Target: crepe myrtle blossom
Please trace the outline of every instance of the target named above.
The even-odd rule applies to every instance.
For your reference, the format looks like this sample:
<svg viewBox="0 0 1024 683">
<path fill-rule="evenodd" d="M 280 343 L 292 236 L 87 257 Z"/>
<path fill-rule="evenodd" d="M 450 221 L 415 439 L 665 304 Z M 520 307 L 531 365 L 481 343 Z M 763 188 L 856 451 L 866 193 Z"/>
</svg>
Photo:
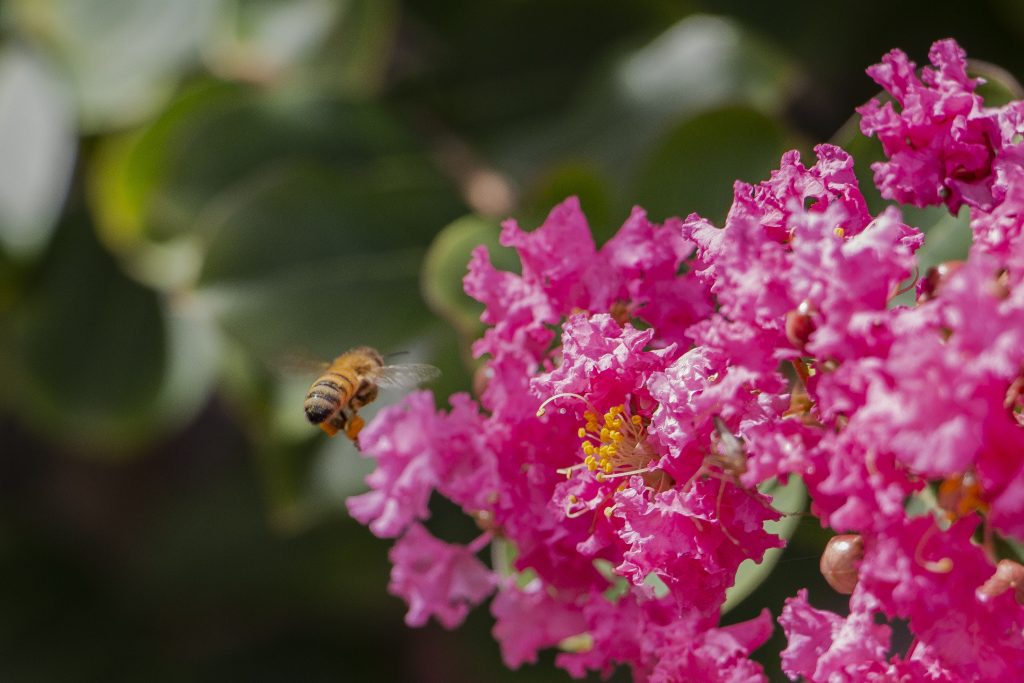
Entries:
<svg viewBox="0 0 1024 683">
<path fill-rule="evenodd" d="M 855 680 L 964 681 L 997 681 L 1024 668 L 1024 615 L 1012 591 L 984 590 L 994 570 L 983 549 L 969 541 L 977 523 L 962 519 L 943 532 L 928 517 L 891 521 L 890 527 L 863 537 L 864 556 L 860 561 L 859 579 L 850 600 L 850 614 L 845 617 L 809 606 L 806 589 L 788 601 L 780 619 L 790 644 L 782 656 L 784 670 L 793 677 L 802 676 L 809 681 Z M 905 619 L 916 640 L 907 653 L 891 656 L 891 628 L 887 623 L 894 618 Z M 1007 573 L 1017 573 L 1007 560 Z"/>
<path fill-rule="evenodd" d="M 890 101 L 882 104 L 875 98 L 857 110 L 862 115 L 861 128 L 866 135 L 878 137 L 889 160 L 873 164 L 876 184 L 886 197 L 918 206 L 945 204 L 955 214 L 963 204 L 988 212 L 1005 191 L 1005 183 L 999 179 L 998 169 L 1009 157 L 1019 157 L 1017 137 L 1024 129 L 1024 106 L 1018 100 L 1001 107 L 985 107 L 982 97 L 974 91 L 984 79 L 968 77 L 966 54 L 953 39 L 935 42 L 929 53 L 930 67 L 925 67 L 918 76 L 913 62 L 901 50 L 892 50 L 880 63 L 868 69 L 868 74 L 891 95 L 900 110 Z"/>
<path fill-rule="evenodd" d="M 925 237 L 893 205 L 873 215 L 857 183 L 850 155 L 834 145 L 819 145 L 812 164 L 790 151 L 765 181 L 735 183 L 733 203 L 721 228 L 695 214 L 656 225 L 637 207 L 610 241 L 596 246 L 577 199 L 563 201 L 533 232 L 503 223 L 500 242 L 519 253 L 521 273 L 498 271 L 482 246 L 472 253 L 465 291 L 484 305 L 485 331 L 473 348 L 483 367 L 478 398 L 458 393 L 444 409 L 424 390 L 385 410 L 360 434 L 362 453 L 376 462 L 367 493 L 348 500 L 350 513 L 380 537 L 395 539 L 391 591 L 409 602 L 408 623 L 419 626 L 432 617 L 450 629 L 489 597 L 496 639 L 510 668 L 536 661 L 540 649 L 559 648 L 555 662 L 575 678 L 629 666 L 636 681 L 763 681 L 766 673 L 748 656 L 772 635 L 771 614 L 723 627 L 720 612 L 739 565 L 785 543 L 764 525 L 781 517 L 763 484 L 800 476 L 811 497 L 810 513 L 841 537 L 823 551 L 821 571 L 850 602 L 843 615 L 811 606 L 816 597 L 802 589 L 777 616 L 789 643 L 781 657 L 785 673 L 811 681 L 1001 681 L 1024 669 L 1024 567 L 1011 549 L 1024 535 L 1024 224 L 1021 104 L 984 108 L 957 44 L 940 40 L 920 76 L 905 54 L 895 50 L 868 71 L 895 99 L 861 107 L 863 131 L 880 138 L 889 159 L 874 168 L 882 194 L 901 203 L 969 206 L 975 241 L 967 260 L 917 275 L 916 254 Z M 480 529 L 465 546 L 432 534 L 428 502 L 435 494 L 454 502 Z M 895 624 L 912 635 L 910 647 L 894 646 Z M 916 286 L 916 304 L 894 304 Z"/>
<path fill-rule="evenodd" d="M 510 666 L 535 659 L 538 649 L 558 646 L 567 638 L 583 638 L 590 646 L 565 654 L 561 664 L 574 673 L 630 665 L 638 680 L 678 680 L 684 671 L 711 670 L 716 657 L 731 659 L 730 669 L 745 675 L 761 671 L 746 656 L 770 635 L 770 623 L 764 614 L 752 626 L 718 629 L 720 609 L 740 563 L 782 543 L 763 526 L 780 515 L 766 497 L 710 463 L 721 433 L 705 443 L 709 465 L 677 481 L 666 470 L 684 472 L 669 455 L 648 432 L 657 404 L 647 382 L 680 360 L 680 348 L 693 346 L 684 329 L 713 310 L 706 288 L 681 265 L 693 250 L 679 222 L 653 227 L 638 209 L 616 237 L 596 251 L 575 199 L 555 209 L 540 230 L 523 234 L 510 222 L 502 236 L 522 254 L 522 275 L 498 272 L 477 251 L 465 286 L 488 305 L 484 318 L 496 321 L 478 345 L 492 371 L 478 408 L 464 394 L 453 397 L 451 411 L 438 411 L 429 392 L 412 393 L 401 405 L 384 410 L 360 437 L 363 453 L 379 462 L 368 480 L 373 490 L 348 502 L 351 512 L 380 536 L 397 537 L 391 590 L 410 600 L 409 623 L 420 623 L 431 614 L 450 627 L 495 584 L 495 631 Z M 466 552 L 430 536 L 419 523 L 427 518 L 425 503 L 435 491 L 454 501 L 485 529 Z M 472 553 L 492 538 L 515 547 L 514 569 L 536 576 L 527 590 L 507 580 L 484 581 Z M 417 548 L 438 553 L 436 562 L 417 559 Z M 552 346 L 550 325 L 561 326 L 559 343 Z M 662 305 L 678 298 L 687 304 L 668 312 Z M 613 634 L 596 617 L 620 624 Z M 635 645 L 627 648 L 619 631 L 629 632 Z M 608 591 L 624 593 L 611 602 Z"/>
<path fill-rule="evenodd" d="M 934 43 L 929 54 L 931 66 L 923 68 L 919 78 L 913 63 L 901 50 L 893 50 L 867 73 L 892 96 L 895 103 L 872 100 L 857 110 L 861 115 L 861 129 L 866 135 L 879 137 L 888 160 L 874 164 L 875 180 L 884 197 L 919 206 L 945 204 L 955 215 L 963 205 L 969 205 L 975 250 L 1007 255 L 1020 243 L 1020 209 L 1024 195 L 1022 168 L 1024 157 L 1021 136 L 1024 131 L 1024 102 L 1014 101 L 1000 107 L 986 107 L 976 88 L 984 79 L 968 77 L 966 54 L 952 38 Z"/>
</svg>

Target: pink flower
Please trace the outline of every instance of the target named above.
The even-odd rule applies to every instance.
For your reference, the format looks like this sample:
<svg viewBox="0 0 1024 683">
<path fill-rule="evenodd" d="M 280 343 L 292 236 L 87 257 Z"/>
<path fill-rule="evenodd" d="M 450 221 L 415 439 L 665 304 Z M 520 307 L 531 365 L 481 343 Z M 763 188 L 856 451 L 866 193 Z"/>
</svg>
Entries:
<svg viewBox="0 0 1024 683">
<path fill-rule="evenodd" d="M 677 681 L 706 681 L 710 683 L 743 683 L 767 680 L 761 667 L 749 659 L 749 655 L 769 638 L 773 629 L 770 613 L 765 609 L 760 615 L 750 621 L 721 628 L 703 629 L 686 620 L 680 620 L 665 628 L 654 632 L 650 649 L 658 653 L 657 662 L 646 680 L 650 683 L 673 683 Z"/>
<path fill-rule="evenodd" d="M 597 261 L 597 253 L 589 227 L 577 198 L 571 198 L 552 209 L 545 223 L 533 233 L 522 232 L 515 220 L 506 220 L 502 225 L 501 244 L 516 249 L 522 263 L 522 281 L 541 288 L 550 301 L 553 310 L 566 312 L 576 309 L 588 310 L 597 302 L 611 304 L 610 280 L 602 276 Z"/>
<path fill-rule="evenodd" d="M 868 530 L 894 516 L 902 517 L 907 496 L 921 489 L 924 482 L 910 473 L 890 452 L 875 452 L 857 440 L 856 432 L 847 429 L 837 434 L 825 435 L 808 455 L 809 465 L 803 479 L 812 495 L 812 512 L 821 518 L 822 523 L 844 532 Z"/>
<path fill-rule="evenodd" d="M 397 537 L 414 521 L 429 518 L 428 500 L 435 489 L 470 510 L 487 509 L 498 487 L 493 458 L 489 457 L 480 431 L 482 418 L 468 396 L 456 395 L 451 398 L 452 408 L 450 414 L 435 411 L 433 395 L 422 391 L 410 394 L 401 404 L 385 409 L 360 435 L 363 456 L 376 459 L 379 465 L 366 479 L 372 491 L 346 500 L 350 514 L 381 537 Z"/>
<path fill-rule="evenodd" d="M 938 531 L 929 517 L 902 521 L 895 521 L 875 535 L 865 536 L 865 554 L 860 566 L 860 581 L 854 595 L 865 594 L 887 615 L 908 619 L 911 630 L 937 661 L 961 680 L 996 680 L 1010 672 L 1020 671 L 1024 665 L 1024 610 L 1008 592 L 992 600 L 979 599 L 977 591 L 996 570 L 982 549 L 970 541 L 976 522 L 963 519 L 945 531 Z"/>
<path fill-rule="evenodd" d="M 562 394 L 584 395 L 594 406 L 605 407 L 623 403 L 627 397 L 637 398 L 641 395 L 647 396 L 644 385 L 650 372 L 660 371 L 675 354 L 675 345 L 653 351 L 645 351 L 655 335 L 653 328 L 643 331 L 633 328 L 630 324 L 620 325 L 607 314 L 596 315 L 590 318 L 577 314 L 569 318 L 563 327 L 561 364 L 549 372 L 535 377 L 531 383 L 531 390 L 535 396 L 550 397 Z M 574 412 L 582 413 L 586 406 L 577 400 L 574 404 Z"/>
<path fill-rule="evenodd" d="M 423 626 L 432 615 L 446 628 L 451 629 L 461 624 L 470 609 L 484 600 L 494 589 L 496 582 L 494 574 L 473 555 L 479 548 L 447 544 L 435 538 L 419 524 L 413 524 L 391 549 L 389 558 L 393 565 L 389 587 L 390 592 L 405 599 L 409 606 L 405 621 L 410 626 Z"/>
<path fill-rule="evenodd" d="M 742 490 L 734 483 L 709 478 L 695 481 L 688 491 L 673 489 L 648 497 L 641 478 L 635 477 L 627 488 L 616 494 L 613 515 L 624 522 L 618 534 L 628 547 L 616 572 L 641 586 L 650 575 L 656 576 L 666 584 L 675 600 L 699 614 L 712 615 L 725 599 L 725 590 L 733 584 L 737 567 L 746 559 L 761 560 L 766 549 L 783 545 L 778 537 L 764 531 L 764 523 L 782 516 L 770 506 L 770 500 L 757 493 Z M 694 585 L 701 585 L 701 591 L 692 591 Z"/>
<path fill-rule="evenodd" d="M 553 647 L 568 638 L 586 632 L 586 623 L 581 609 L 571 602 L 564 602 L 554 598 L 538 578 L 521 588 L 516 587 L 511 579 L 505 583 L 492 603 L 491 610 L 496 620 L 493 633 L 501 646 L 503 661 L 511 668 L 517 668 L 523 664 L 536 662 L 539 649 Z"/>
<path fill-rule="evenodd" d="M 397 537 L 415 520 L 429 517 L 427 502 L 437 483 L 437 475 L 428 451 L 424 449 L 422 436 L 433 432 L 441 420 L 435 412 L 432 393 L 416 392 L 408 396 L 402 404 L 382 410 L 375 420 L 361 433 L 362 452 L 364 456 L 378 459 L 378 466 L 366 479 L 372 491 L 349 499 L 345 502 L 351 515 L 381 537 Z"/>
<path fill-rule="evenodd" d="M 978 210 L 972 213 L 971 227 L 974 237 L 972 249 L 1005 257 L 1016 257 L 1019 265 L 1022 251 L 1022 230 L 1024 230 L 1024 169 L 1021 162 L 1019 145 L 1011 150 L 1013 155 L 1007 154 L 995 163 L 995 180 L 993 184 L 993 206 L 987 211 Z"/>
<path fill-rule="evenodd" d="M 983 207 L 991 202 L 992 162 L 1005 143 L 997 113 L 983 109 L 981 98 L 973 92 L 979 81 L 967 77 L 965 53 L 952 39 L 935 42 L 928 55 L 933 67 L 923 69 L 920 80 L 914 73 L 915 66 L 901 50 L 892 50 L 881 63 L 868 69 L 868 74 L 892 95 L 902 109 L 898 114 L 890 101 L 883 105 L 873 99 L 857 110 L 862 115 L 861 128 L 866 135 L 877 135 L 890 161 L 873 164 L 876 184 L 886 198 L 921 206 L 943 203 L 955 214 L 963 203 Z"/>
<path fill-rule="evenodd" d="M 601 248 L 601 255 L 607 264 L 606 275 L 616 273 L 623 283 L 617 295 L 619 301 L 629 302 L 627 309 L 629 314 L 648 323 L 655 332 L 660 346 L 672 343 L 688 343 L 690 339 L 686 331 L 689 326 L 713 312 L 705 286 L 693 276 L 677 276 L 680 267 L 694 252 L 695 244 L 685 236 L 679 219 L 668 219 L 662 227 L 651 224 L 642 209 L 634 208 L 632 214 L 616 235 Z"/>
<path fill-rule="evenodd" d="M 769 638 L 773 630 L 771 617 L 767 610 L 751 620 L 721 628 L 709 626 L 699 612 L 682 611 L 663 599 L 631 593 L 614 602 L 601 598 L 586 602 L 581 608 L 586 620 L 589 643 L 573 652 L 560 653 L 555 661 L 577 679 L 584 677 L 588 671 L 599 671 L 609 675 L 615 664 L 628 664 L 632 670 L 633 680 L 639 683 L 667 683 L 677 681 L 700 681 L 734 683 L 766 680 L 761 666 L 751 661 L 749 655 Z"/>
<path fill-rule="evenodd" d="M 1024 433 L 1012 409 L 1017 397 L 1012 392 L 1024 365 L 1024 290 L 1007 291 L 996 284 L 997 262 L 979 254 L 946 280 L 935 297 L 917 309 L 895 312 L 889 317 L 890 345 L 877 348 L 879 358 L 861 357 L 824 376 L 815 391 L 825 420 L 842 416 L 844 432 L 828 436 L 821 444 L 818 474 L 810 479 L 820 483 L 820 493 L 837 495 L 849 504 L 871 497 L 877 504 L 863 508 L 864 515 L 880 509 L 893 513 L 906 494 L 917 488 L 905 473 L 938 481 L 968 473 L 976 474 L 992 523 L 1009 534 L 1024 533 L 1024 505 L 1018 496 L 1024 475 L 1017 454 L 1024 445 Z"/>
<path fill-rule="evenodd" d="M 570 198 L 554 209 L 541 227 L 533 232 L 523 232 L 514 220 L 503 223 L 502 244 L 516 249 L 523 264 L 522 275 L 497 272 L 489 262 L 484 247 L 475 251 L 465 281 L 466 292 L 486 305 L 482 320 L 493 325 L 474 348 L 476 355 L 489 354 L 496 359 L 505 354 L 523 354 L 539 364 L 552 335 L 546 327 L 575 312 L 614 313 L 621 322 L 636 317 L 654 325 L 666 343 L 685 340 L 684 329 L 710 311 L 710 302 L 702 286 L 690 274 L 678 275 L 680 266 L 690 255 L 694 246 L 680 232 L 678 221 L 670 221 L 663 227 L 651 225 L 642 209 L 635 209 L 618 234 L 597 251 L 577 198 Z"/>
<path fill-rule="evenodd" d="M 816 674 L 819 660 L 832 646 L 843 620 L 834 613 L 818 610 L 810 606 L 807 600 L 807 589 L 801 589 L 796 598 L 789 598 L 778 621 L 785 631 L 788 641 L 788 647 L 781 654 L 783 670 L 793 679 L 801 675 L 813 681 L 820 678 Z"/>
<path fill-rule="evenodd" d="M 796 597 L 788 599 L 779 619 L 790 644 L 782 653 L 782 667 L 784 672 L 792 678 L 802 677 L 811 683 L 822 683 L 834 681 L 862 681 L 902 683 L 953 683 L 957 678 L 926 654 L 925 648 L 917 646 L 913 660 L 894 657 L 887 661 L 890 647 L 890 627 L 876 622 L 871 609 L 855 610 L 846 619 L 830 612 L 816 609 L 807 602 L 807 589 L 801 589 Z"/>
<path fill-rule="evenodd" d="M 864 344 L 855 338 L 857 317 L 884 310 L 897 285 L 911 274 L 914 264 L 913 253 L 923 240 L 919 232 L 904 225 L 894 210 L 873 219 L 869 214 L 852 171 L 852 159 L 845 151 L 830 145 L 818 145 L 819 162 L 806 169 L 795 151 L 783 156 L 781 169 L 757 187 L 738 182 L 734 202 L 722 231 L 691 215 L 686 224 L 698 246 L 694 272 L 709 283 L 719 305 L 719 314 L 702 323 L 698 341 L 728 349 L 732 357 L 743 357 L 746 366 L 773 370 L 780 357 L 795 356 L 786 333 L 786 316 L 803 305 L 813 330 L 808 341 L 816 354 L 841 358 L 854 354 Z"/>
<path fill-rule="evenodd" d="M 368 493 L 348 501 L 352 514 L 380 536 L 396 537 L 392 590 L 410 602 L 409 623 L 456 624 L 498 584 L 495 633 L 509 667 L 535 660 L 541 648 L 562 647 L 556 662 L 576 677 L 628 665 L 639 682 L 763 680 L 763 672 L 748 656 L 772 631 L 767 613 L 745 624 L 719 627 L 721 606 L 740 564 L 784 543 L 764 527 L 781 516 L 757 487 L 772 478 L 803 477 L 821 523 L 860 535 L 863 547 L 846 617 L 810 607 L 805 590 L 787 603 L 780 620 L 791 643 L 783 654 L 784 671 L 811 681 L 994 681 L 1024 669 L 1024 611 L 1008 578 L 993 579 L 1006 540 L 1024 537 L 1024 184 L 1024 104 L 985 110 L 956 43 L 940 41 L 920 78 L 903 52 L 894 51 L 869 73 L 893 95 L 898 107 L 871 102 L 861 109 L 865 133 L 878 135 L 890 159 L 875 167 L 876 181 L 888 197 L 919 204 L 970 205 L 975 244 L 966 264 L 927 278 L 917 307 L 894 307 L 896 293 L 911 287 L 921 232 L 904 224 L 896 207 L 871 216 L 846 151 L 823 144 L 810 168 L 792 151 L 764 183 L 736 183 L 733 204 L 721 230 L 697 215 L 655 226 L 636 208 L 616 236 L 598 249 L 575 198 L 558 205 L 535 232 L 506 221 L 500 239 L 520 255 L 522 274 L 496 271 L 483 248 L 473 254 L 465 290 L 484 304 L 488 328 L 473 350 L 486 358 L 481 406 L 459 394 L 443 412 L 424 391 L 385 411 L 363 433 L 364 454 L 378 462 Z M 485 532 L 468 549 L 435 539 L 420 526 L 434 492 L 460 506 Z M 514 557 L 498 581 L 474 555 L 495 537 Z M 905 621 L 915 640 L 907 651 L 890 654 L 893 621 Z"/>
</svg>

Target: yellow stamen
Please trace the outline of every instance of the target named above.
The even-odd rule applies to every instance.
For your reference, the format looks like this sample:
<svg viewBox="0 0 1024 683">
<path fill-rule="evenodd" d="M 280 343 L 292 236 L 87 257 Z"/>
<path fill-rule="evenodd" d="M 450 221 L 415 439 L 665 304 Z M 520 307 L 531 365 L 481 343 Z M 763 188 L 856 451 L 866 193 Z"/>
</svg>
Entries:
<svg viewBox="0 0 1024 683">
<path fill-rule="evenodd" d="M 579 467 L 594 473 L 599 481 L 660 472 L 649 465 L 657 456 L 653 449 L 649 447 L 643 418 L 639 415 L 629 415 L 624 404 L 610 407 L 600 418 L 596 412 L 589 410 L 584 413 L 587 423 L 577 431 L 585 458 Z"/>
</svg>

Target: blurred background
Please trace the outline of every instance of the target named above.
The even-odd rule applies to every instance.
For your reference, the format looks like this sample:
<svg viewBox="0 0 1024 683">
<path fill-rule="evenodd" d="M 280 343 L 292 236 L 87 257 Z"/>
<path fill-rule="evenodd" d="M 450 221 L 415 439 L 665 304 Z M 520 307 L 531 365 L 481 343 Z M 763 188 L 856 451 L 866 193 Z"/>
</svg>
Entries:
<svg viewBox="0 0 1024 683">
<path fill-rule="evenodd" d="M 343 498 L 361 491 L 367 466 L 344 438 L 329 439 L 303 421 L 302 398 L 315 374 L 302 359 L 328 359 L 360 343 L 442 367 L 438 396 L 470 388 L 468 342 L 480 332 L 479 310 L 461 294 L 461 279 L 472 246 L 497 241 L 497 220 L 513 214 L 531 228 L 564 196 L 578 194 L 600 240 L 609 237 L 637 203 L 658 220 L 695 211 L 720 222 L 728 207 L 733 179 L 763 180 L 784 151 L 832 140 L 854 151 L 863 175 L 878 152 L 847 120 L 877 89 L 862 71 L 893 46 L 922 63 L 932 40 L 954 35 L 973 57 L 1008 69 L 978 64 L 994 104 L 1020 92 L 1010 74 L 1024 74 L 1024 8 L 1014 0 L 968 3 L 866 1 L 843 9 L 821 2 L 546 0 L 3 0 L 0 9 L 0 674 L 3 681 L 136 680 L 566 681 L 548 657 L 517 673 L 502 669 L 486 609 L 477 610 L 460 631 L 404 628 L 402 602 L 387 595 L 387 545 L 347 518 Z M 776 575 L 725 619 L 745 619 L 810 585 L 820 607 L 834 600 L 816 571 L 824 531 L 809 519 L 800 525 Z M 963 254 L 968 239 L 962 222 L 937 212 L 908 212 L 908 221 L 929 230 L 926 263 Z M 450 541 L 472 532 L 457 515 L 439 504 L 433 523 Z M 781 634 L 758 655 L 776 679 Z M 513 269 L 516 260 L 495 249 L 495 261 Z"/>
</svg>

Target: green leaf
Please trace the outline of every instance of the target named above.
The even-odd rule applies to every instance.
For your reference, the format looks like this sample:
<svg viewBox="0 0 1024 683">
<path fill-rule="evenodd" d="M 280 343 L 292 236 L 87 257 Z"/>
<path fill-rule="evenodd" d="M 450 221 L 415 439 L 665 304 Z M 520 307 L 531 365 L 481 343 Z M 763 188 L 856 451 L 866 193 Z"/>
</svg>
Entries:
<svg viewBox="0 0 1024 683">
<path fill-rule="evenodd" d="M 884 160 L 885 156 L 880 142 L 874 137 L 868 137 L 862 134 L 859 127 L 860 119 L 859 114 L 854 114 L 843 125 L 832 138 L 829 142 L 845 149 L 854 159 L 854 170 L 858 183 L 859 188 L 864 196 L 870 211 L 876 215 L 892 202 L 883 199 L 874 184 L 871 164 Z"/>
<path fill-rule="evenodd" d="M 70 220 L 63 224 L 39 273 L 36 286 L 12 309 L 7 337 L 15 362 L 4 385 L 9 400 L 26 423 L 52 440 L 75 446 L 74 451 L 114 458 L 138 448 L 148 440 L 190 419 L 205 401 L 212 382 L 217 354 L 217 340 L 200 320 L 179 309 L 168 315 L 156 293 L 126 278 L 96 242 L 87 221 Z"/>
<path fill-rule="evenodd" d="M 727 18 L 695 14 L 676 23 L 646 45 L 619 58 L 587 88 L 569 112 L 552 123 L 529 129 L 511 138 L 498 149 L 503 167 L 521 182 L 558 165 L 567 158 L 595 165 L 615 183 L 627 183 L 660 139 L 680 121 L 728 105 L 744 105 L 771 116 L 780 114 L 796 69 L 779 52 Z M 730 188 L 735 173 L 726 182 Z M 636 198 L 630 197 L 626 209 Z"/>
<path fill-rule="evenodd" d="M 969 210 L 965 206 L 956 217 L 951 215 L 945 207 L 932 207 L 918 217 L 908 215 L 905 220 L 919 226 L 926 234 L 926 241 L 917 253 L 918 264 L 922 275 L 931 267 L 951 260 L 965 260 L 972 241 L 972 235 L 969 225 Z"/>
<path fill-rule="evenodd" d="M 978 86 L 976 92 L 984 98 L 985 107 L 997 107 L 1005 105 L 1012 101 L 1024 99 L 1024 88 L 1016 78 L 1010 72 L 998 65 L 971 58 L 968 62 L 968 74 L 973 77 L 980 77 L 985 81 Z"/>
<path fill-rule="evenodd" d="M 399 17 L 397 0 L 294 0 L 285 3 L 274 0 L 236 0 L 228 4 L 205 44 L 204 59 L 214 73 L 224 78 L 266 86 L 307 87 L 349 96 L 364 97 L 376 94 L 382 86 L 390 61 Z"/>
<path fill-rule="evenodd" d="M 331 358 L 347 348 L 367 343 L 387 352 L 398 350 L 431 319 L 419 296 L 417 276 L 424 249 L 411 244 L 403 223 L 391 221 L 386 211 L 373 211 L 380 200 L 354 180 L 317 165 L 298 165 L 269 170 L 210 209 L 202 227 L 207 243 L 206 258 L 195 293 L 223 327 L 248 352 L 270 361 L 301 348 L 321 358 Z"/>
<path fill-rule="evenodd" d="M 339 15 L 347 11 L 348 3 L 339 3 L 328 0 L 296 0 L 286 3 L 263 0 L 240 0 L 228 4 L 206 42 L 204 58 L 214 72 L 228 78 L 264 84 L 278 80 L 322 45 Z"/>
<path fill-rule="evenodd" d="M 132 124 L 149 115 L 168 98 L 184 70 L 197 60 L 199 44 L 221 9 L 219 0 L 48 0 L 13 0 L 10 14 L 18 28 L 49 48 L 68 71 L 76 91 L 82 127 L 91 132 Z"/>
<path fill-rule="evenodd" d="M 722 221 L 733 199 L 733 181 L 738 178 L 754 183 L 767 178 L 771 170 L 777 168 L 781 154 L 790 147 L 790 140 L 781 126 L 771 118 L 750 107 L 734 106 L 705 112 L 676 126 L 661 139 L 636 176 L 632 196 L 648 210 L 655 221 L 671 216 L 685 216 L 694 211 L 714 221 Z"/>
<path fill-rule="evenodd" d="M 521 223 L 529 226 L 541 223 L 553 207 L 571 196 L 577 196 L 596 240 L 599 244 L 611 237 L 618 229 L 627 214 L 619 212 L 614 202 L 615 192 L 608 180 L 594 166 L 578 161 L 565 161 L 545 170 L 537 180 L 526 198 L 523 213 L 518 217 Z"/>
<path fill-rule="evenodd" d="M 500 229 L 492 220 L 476 216 L 465 216 L 446 226 L 433 241 L 424 260 L 421 278 L 421 285 L 424 298 L 433 311 L 450 323 L 466 344 L 480 336 L 485 327 L 480 319 L 484 306 L 464 293 L 462 282 L 466 273 L 472 251 L 479 246 L 486 246 L 492 259 L 510 260 L 507 253 L 511 251 L 501 246 L 498 240 Z"/>
<path fill-rule="evenodd" d="M 316 164 L 343 177 L 341 190 L 358 201 L 360 214 L 371 213 L 382 232 L 369 233 L 378 242 L 388 238 L 393 249 L 408 246 L 424 247 L 436 229 L 464 210 L 450 182 L 438 171 L 418 140 L 378 107 L 352 104 L 334 99 L 251 93 L 235 88 L 209 86 L 192 89 L 159 120 L 140 134 L 118 139 L 100 149 L 91 191 L 104 238 L 126 262 L 126 269 L 142 281 L 170 290 L 192 285 L 205 252 L 204 226 L 210 223 L 210 215 L 231 206 L 238 195 L 257 190 L 283 168 Z M 355 230 L 347 239 L 363 239 L 363 234 Z M 334 191 L 320 184 L 322 191 Z"/>
<path fill-rule="evenodd" d="M 182 119 L 163 140 L 165 157 L 164 182 L 157 187 L 147 217 L 155 238 L 175 236 L 191 231 L 196 218 L 211 200 L 262 171 L 264 166 L 312 160 L 339 170 L 357 172 L 360 179 L 400 185 L 410 170 L 402 165 L 420 163 L 419 171 L 425 166 L 423 160 L 412 155 L 420 150 L 417 141 L 378 107 L 304 97 L 296 99 L 263 96 L 237 91 L 233 96 L 209 100 Z M 138 154 L 151 154 L 149 149 L 139 149 Z"/>
<path fill-rule="evenodd" d="M 805 487 L 801 479 L 791 474 L 786 485 L 781 485 L 773 479 L 758 488 L 764 493 L 772 497 L 772 506 L 784 514 L 781 520 L 765 523 L 765 530 L 787 540 L 792 537 L 798 526 L 807 496 Z M 760 564 L 749 560 L 744 561 L 738 569 L 734 584 L 727 592 L 726 600 L 722 608 L 723 615 L 739 604 L 769 577 L 784 550 L 782 547 L 767 550 Z"/>
<path fill-rule="evenodd" d="M 14 48 L 0 53 L 0 150 L 4 150 L 0 158 L 0 246 L 17 258 L 33 257 L 47 244 L 54 229 L 70 180 L 77 145 L 74 115 L 70 99 L 63 85 L 45 64 L 32 54 Z"/>
<path fill-rule="evenodd" d="M 174 170 L 173 161 L 188 143 L 193 131 L 202 121 L 226 116 L 244 96 L 237 88 L 211 83 L 202 83 L 185 91 L 152 122 L 140 130 L 103 138 L 92 157 L 87 180 L 90 203 L 102 238 L 107 246 L 118 252 L 130 252 L 145 245 L 145 241 L 158 242 L 167 230 L 161 227 L 173 221 L 161 215 L 165 213 L 180 213 L 175 197 L 165 199 L 164 186 L 169 183 Z M 183 229 L 171 233 L 188 231 Z"/>
<path fill-rule="evenodd" d="M 384 87 L 394 56 L 395 43 L 400 24 L 400 6 L 397 0 L 346 0 L 340 21 L 336 22 L 324 48 L 309 66 L 310 76 L 329 91 L 356 97 L 368 97 L 376 94 Z"/>
<path fill-rule="evenodd" d="M 614 79 L 621 100 L 652 117 L 676 118 L 682 113 L 720 106 L 723 102 L 739 100 L 748 102 L 762 109 L 778 111 L 783 105 L 787 82 L 793 74 L 793 65 L 775 48 L 727 17 L 696 14 L 679 21 L 648 44 L 623 59 L 615 66 Z"/>
</svg>

